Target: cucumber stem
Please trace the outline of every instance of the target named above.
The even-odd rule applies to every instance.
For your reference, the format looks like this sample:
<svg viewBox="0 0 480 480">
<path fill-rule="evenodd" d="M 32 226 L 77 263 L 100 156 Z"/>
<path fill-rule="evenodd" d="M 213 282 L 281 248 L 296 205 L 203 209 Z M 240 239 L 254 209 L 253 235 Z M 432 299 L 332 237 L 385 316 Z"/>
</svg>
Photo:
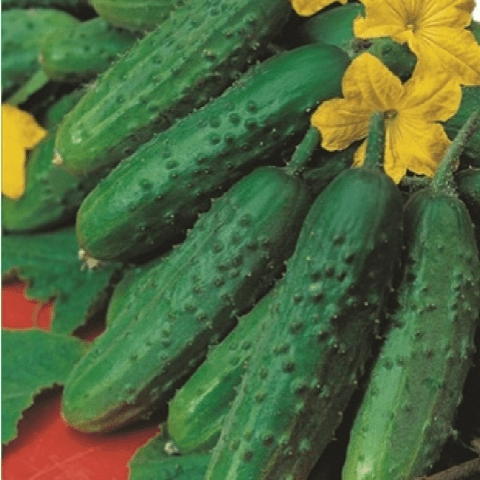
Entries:
<svg viewBox="0 0 480 480">
<path fill-rule="evenodd" d="M 382 169 L 385 145 L 385 118 L 386 114 L 384 112 L 376 111 L 371 115 L 366 146 L 365 161 L 362 168 L 373 169 Z"/>
<path fill-rule="evenodd" d="M 285 167 L 285 172 L 289 175 L 298 177 L 310 159 L 313 152 L 320 144 L 320 133 L 314 126 L 310 126 L 301 142 L 298 145 L 291 159 Z"/>
<path fill-rule="evenodd" d="M 463 151 L 471 136 L 474 134 L 480 123 L 480 109 L 476 109 L 462 126 L 456 135 L 443 157 L 435 173 L 431 183 L 431 186 L 434 191 L 447 191 L 449 188 L 455 190 L 454 185 L 453 175 L 458 165 L 459 158 Z"/>
</svg>

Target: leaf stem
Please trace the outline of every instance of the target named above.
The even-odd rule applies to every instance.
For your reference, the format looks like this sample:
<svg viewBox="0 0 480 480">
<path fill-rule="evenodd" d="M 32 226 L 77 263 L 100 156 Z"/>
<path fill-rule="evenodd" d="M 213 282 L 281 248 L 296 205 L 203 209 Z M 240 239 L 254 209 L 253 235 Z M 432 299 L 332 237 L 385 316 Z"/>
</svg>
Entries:
<svg viewBox="0 0 480 480">
<path fill-rule="evenodd" d="M 385 113 L 377 111 L 371 115 L 367 139 L 365 160 L 363 167 L 369 169 L 381 169 L 383 164 L 384 151 L 385 147 Z"/>
<path fill-rule="evenodd" d="M 286 173 L 292 176 L 299 176 L 310 159 L 313 152 L 320 144 L 320 133 L 314 126 L 310 126 L 301 142 L 298 145 L 291 159 L 285 168 Z"/>
<path fill-rule="evenodd" d="M 434 191 L 445 191 L 449 189 L 453 189 L 453 174 L 456 169 L 460 156 L 469 140 L 479 126 L 480 122 L 480 109 L 476 109 L 470 116 L 458 132 L 444 155 L 432 180 L 431 185 Z"/>
</svg>

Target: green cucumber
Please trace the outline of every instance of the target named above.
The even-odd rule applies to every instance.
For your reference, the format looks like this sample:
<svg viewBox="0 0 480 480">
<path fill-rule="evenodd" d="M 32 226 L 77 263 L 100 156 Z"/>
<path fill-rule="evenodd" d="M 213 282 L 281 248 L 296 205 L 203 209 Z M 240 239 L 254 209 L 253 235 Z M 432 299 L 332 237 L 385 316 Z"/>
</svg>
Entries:
<svg viewBox="0 0 480 480">
<path fill-rule="evenodd" d="M 1 53 L 2 57 L 1 68 L 1 76 L 2 96 L 7 97 L 31 78 L 35 73 L 41 69 L 38 59 L 42 42 L 49 34 L 58 29 L 64 31 L 79 22 L 76 18 L 63 11 L 52 9 L 17 9 L 1 11 L 1 32 L 2 38 Z"/>
<path fill-rule="evenodd" d="M 141 418 L 167 401 L 176 385 L 196 368 L 205 356 L 209 345 L 217 343 L 234 327 L 237 315 L 244 314 L 269 287 L 284 267 L 284 262 L 293 250 L 298 232 L 310 202 L 307 191 L 302 183 L 274 167 L 263 167 L 256 170 L 236 184 L 220 198 L 213 202 L 212 208 L 198 220 L 184 242 L 163 258 L 155 262 L 155 268 L 147 268 L 148 279 L 142 278 L 141 283 L 151 280 L 153 284 L 149 289 L 137 289 L 137 307 L 117 314 L 104 333 L 95 340 L 89 352 L 78 364 L 66 382 L 63 397 L 63 415 L 69 424 L 82 431 L 108 431 Z"/>
<path fill-rule="evenodd" d="M 152 30 L 165 21 L 173 10 L 177 8 L 180 8 L 192 0 L 91 0 L 90 3 L 99 16 L 107 20 L 110 24 L 130 30 L 137 31 L 147 31 Z"/>
<path fill-rule="evenodd" d="M 48 131 L 47 136 L 29 153 L 25 169 L 26 187 L 24 195 L 18 199 L 13 199 L 3 196 L 1 200 L 2 212 L 2 227 L 5 231 L 19 233 L 42 231 L 68 223 L 74 223 L 76 213 L 81 203 L 93 186 L 92 179 L 80 179 L 65 171 L 57 168 L 53 165 L 51 160 L 54 152 L 55 130 L 56 123 L 76 104 L 82 95 L 82 91 L 75 91 L 63 97 L 50 107 L 46 113 L 44 123 Z"/>
<path fill-rule="evenodd" d="M 208 451 L 215 446 L 219 436 L 224 418 L 235 396 L 235 393 L 250 357 L 253 347 L 260 337 L 265 327 L 264 320 L 269 318 L 269 311 L 275 297 L 275 289 L 263 297 L 253 309 L 240 319 L 238 324 L 221 343 L 210 351 L 206 359 L 188 380 L 177 392 L 169 404 L 167 423 L 167 427 L 173 443 L 181 454 L 202 451 Z"/>
<path fill-rule="evenodd" d="M 469 168 L 460 171 L 455 174 L 456 187 L 461 200 L 466 204 L 473 222 L 478 229 L 480 229 L 480 168 Z"/>
<path fill-rule="evenodd" d="M 77 217 L 77 236 L 81 247 L 89 256 L 103 260 L 126 259 L 169 245 L 192 225 L 198 213 L 207 209 L 213 196 L 217 196 L 255 166 L 282 161 L 281 154 L 288 154 L 293 135 L 298 134 L 308 127 L 311 109 L 323 100 L 340 94 L 342 76 L 348 63 L 347 55 L 337 47 L 315 44 L 280 54 L 256 66 L 221 96 L 178 122 L 168 130 L 159 134 L 118 165 L 89 195 L 82 204 Z"/>
<path fill-rule="evenodd" d="M 364 13 L 364 6 L 360 3 L 352 2 L 329 9 L 318 13 L 302 23 L 292 37 L 293 42 L 297 45 L 312 43 L 319 41 L 338 46 L 350 53 L 355 38 L 353 30 L 353 22 L 357 16 Z"/>
<path fill-rule="evenodd" d="M 474 336 L 480 305 L 480 264 L 471 220 L 464 204 L 455 194 L 452 180 L 445 182 L 445 167 L 452 168 L 451 160 L 457 157 L 452 149 L 443 160 L 430 186 L 412 195 L 405 207 L 404 236 L 405 256 L 403 277 L 397 295 L 398 308 L 392 317 L 392 323 L 371 374 L 367 389 L 352 429 L 342 476 L 343 480 L 406 480 L 425 474 L 439 455 L 441 446 L 452 432 L 452 419 L 460 399 L 466 376 L 471 364 Z"/>
<path fill-rule="evenodd" d="M 352 168 L 338 175 L 316 199 L 302 227 L 295 251 L 287 263 L 287 269 L 272 309 L 268 328 L 257 344 L 232 407 L 225 419 L 220 438 L 214 451 L 204 480 L 249 480 L 304 480 L 333 436 L 369 353 L 385 292 L 390 282 L 400 245 L 402 209 L 401 196 L 397 187 L 384 173 L 380 164 L 384 148 L 384 115 L 374 114 L 368 138 L 367 162 L 363 168 Z"/>
<path fill-rule="evenodd" d="M 59 130 L 56 143 L 57 154 L 55 161 L 78 175 L 101 169 L 107 170 L 127 156 L 156 133 L 169 127 L 179 118 L 200 107 L 219 94 L 251 63 L 264 56 L 268 42 L 286 21 L 292 9 L 287 0 L 236 0 L 190 0 L 183 7 L 174 10 L 167 20 L 154 30 L 143 37 L 121 58 L 96 80 L 80 103 L 66 118 Z"/>
<path fill-rule="evenodd" d="M 56 31 L 49 35 L 42 43 L 40 55 L 40 63 L 43 70 L 51 80 L 73 83 L 79 83 L 91 80 L 109 68 L 113 61 L 130 48 L 137 39 L 136 35 L 115 28 L 102 18 L 98 17 L 82 22 L 70 29 L 67 36 L 64 31 Z"/>
</svg>

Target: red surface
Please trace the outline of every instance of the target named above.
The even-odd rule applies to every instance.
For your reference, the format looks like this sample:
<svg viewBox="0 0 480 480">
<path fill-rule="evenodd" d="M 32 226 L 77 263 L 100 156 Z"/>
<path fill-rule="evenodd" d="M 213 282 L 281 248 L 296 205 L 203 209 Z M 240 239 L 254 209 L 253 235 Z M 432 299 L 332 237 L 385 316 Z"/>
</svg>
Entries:
<svg viewBox="0 0 480 480">
<path fill-rule="evenodd" d="M 33 406 L 26 411 L 18 426 L 19 434 L 17 438 L 3 448 L 2 480 L 128 480 L 127 464 L 135 451 L 158 432 L 158 421 L 136 427 L 114 434 L 106 435 L 86 434 L 74 431 L 63 422 L 60 415 L 61 387 L 43 392 L 37 396 Z M 16 283 L 2 286 L 2 327 L 12 329 L 40 328 L 48 330 L 54 306 L 52 302 L 43 305 L 33 301 L 26 300 L 24 294 L 24 284 Z M 86 329 L 84 339 L 93 335 Z"/>
</svg>

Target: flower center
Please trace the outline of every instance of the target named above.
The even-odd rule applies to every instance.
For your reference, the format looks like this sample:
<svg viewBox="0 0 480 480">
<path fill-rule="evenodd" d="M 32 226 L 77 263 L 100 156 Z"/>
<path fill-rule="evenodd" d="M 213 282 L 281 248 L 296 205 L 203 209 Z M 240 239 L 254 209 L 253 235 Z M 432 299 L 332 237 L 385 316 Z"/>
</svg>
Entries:
<svg viewBox="0 0 480 480">
<path fill-rule="evenodd" d="M 397 110 L 393 109 L 389 109 L 391 110 L 386 110 L 384 113 L 384 117 L 386 121 L 395 119 L 398 113 Z"/>
</svg>

